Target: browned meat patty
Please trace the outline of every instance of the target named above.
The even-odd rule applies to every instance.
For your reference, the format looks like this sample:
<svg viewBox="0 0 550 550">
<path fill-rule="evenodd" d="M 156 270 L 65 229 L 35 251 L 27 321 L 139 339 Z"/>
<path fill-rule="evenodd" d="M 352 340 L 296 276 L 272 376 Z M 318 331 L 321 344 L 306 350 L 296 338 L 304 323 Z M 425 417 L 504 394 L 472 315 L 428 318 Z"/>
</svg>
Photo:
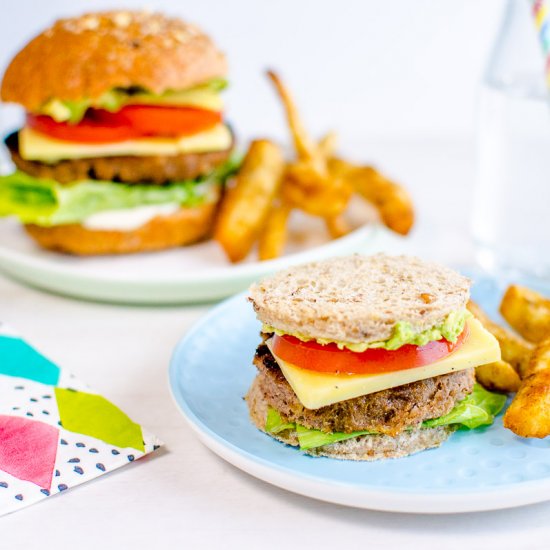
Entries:
<svg viewBox="0 0 550 550">
<path fill-rule="evenodd" d="M 34 177 L 53 179 L 61 183 L 69 183 L 84 179 L 91 179 L 129 183 L 146 183 L 163 184 L 168 182 L 190 180 L 209 173 L 228 159 L 231 153 L 232 147 L 222 151 L 199 153 L 192 153 L 170 156 L 125 156 L 62 160 L 54 164 L 25 160 L 19 155 L 18 134 L 16 131 L 5 140 L 14 163 L 20 170 Z"/>
<path fill-rule="evenodd" d="M 286 418 L 309 428 L 330 432 L 350 432 L 364 430 L 395 436 L 406 429 L 419 425 L 422 421 L 448 414 L 456 402 L 462 399 L 472 391 L 474 384 L 474 370 L 470 369 L 435 377 L 348 400 L 314 410 L 306 409 L 299 401 L 296 395 L 288 383 L 266 345 L 261 343 L 256 352 L 254 362 L 259 371 L 259 384 L 266 401 Z"/>
</svg>

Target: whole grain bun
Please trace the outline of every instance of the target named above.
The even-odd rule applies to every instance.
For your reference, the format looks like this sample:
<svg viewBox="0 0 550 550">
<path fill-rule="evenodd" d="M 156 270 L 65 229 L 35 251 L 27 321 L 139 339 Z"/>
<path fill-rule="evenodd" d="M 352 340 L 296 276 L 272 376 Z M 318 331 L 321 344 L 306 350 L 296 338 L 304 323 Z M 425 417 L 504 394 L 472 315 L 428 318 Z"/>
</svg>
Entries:
<svg viewBox="0 0 550 550">
<path fill-rule="evenodd" d="M 365 435 L 304 451 L 307 454 L 315 456 L 324 456 L 339 459 L 362 461 L 369 461 L 390 458 L 400 458 L 424 450 L 440 446 L 455 429 L 444 425 L 432 428 L 427 428 L 405 431 L 394 437 L 386 435 Z M 258 376 L 253 383 L 246 397 L 251 419 L 258 429 L 265 432 L 265 424 L 267 412 L 267 403 L 257 381 Z M 296 435 L 291 429 L 277 434 L 267 434 L 275 439 L 291 446 L 300 446 Z"/>
<path fill-rule="evenodd" d="M 211 230 L 217 204 L 209 203 L 198 207 L 190 208 L 183 208 L 171 215 L 159 216 L 136 229 L 129 231 L 90 230 L 78 224 L 43 227 L 35 225 L 25 225 L 26 232 L 41 246 L 46 249 L 77 255 L 111 255 L 161 250 L 191 244 L 207 237 Z"/>
<path fill-rule="evenodd" d="M 288 333 L 297 332 L 314 339 L 325 339 L 357 343 L 365 343 L 385 340 L 391 337 L 395 324 L 400 321 L 410 323 L 415 331 L 424 331 L 443 321 L 450 312 L 465 308 L 469 295 L 470 280 L 456 272 L 438 264 L 426 262 L 414 257 L 379 254 L 371 256 L 356 255 L 307 264 L 282 271 L 252 286 L 249 297 L 260 321 Z"/>
<path fill-rule="evenodd" d="M 212 78 L 225 76 L 227 69 L 226 59 L 207 35 L 194 26 L 161 14 L 142 11 L 112 11 L 100 13 L 92 13 L 59 21 L 29 42 L 15 57 L 5 72 L 0 92 L 2 101 L 21 103 L 29 112 L 37 111 L 44 103 L 53 98 L 63 100 L 96 99 L 111 88 L 139 86 L 157 94 L 169 90 L 181 90 L 204 82 Z"/>
</svg>

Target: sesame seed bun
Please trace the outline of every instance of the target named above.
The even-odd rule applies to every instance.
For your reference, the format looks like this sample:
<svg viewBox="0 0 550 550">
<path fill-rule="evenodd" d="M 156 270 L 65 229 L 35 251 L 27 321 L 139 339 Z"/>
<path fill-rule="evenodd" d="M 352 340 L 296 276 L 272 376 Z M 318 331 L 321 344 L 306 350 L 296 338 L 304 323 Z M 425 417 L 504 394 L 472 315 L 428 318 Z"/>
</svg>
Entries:
<svg viewBox="0 0 550 550">
<path fill-rule="evenodd" d="M 252 286 L 249 297 L 259 320 L 268 325 L 288 333 L 300 333 L 312 339 L 324 339 L 356 343 L 366 343 L 390 339 L 396 322 L 409 322 L 417 333 L 426 330 L 442 322 L 450 312 L 464 309 L 469 298 L 470 281 L 455 271 L 435 263 L 426 262 L 414 257 L 379 254 L 371 256 L 356 255 L 307 264 L 282 271 Z"/>
<path fill-rule="evenodd" d="M 14 58 L 5 73 L 0 92 L 2 101 L 19 103 L 29 111 L 38 111 L 43 104 L 53 98 L 63 100 L 95 99 L 112 88 L 138 86 L 157 94 L 169 90 L 182 90 L 225 75 L 227 70 L 226 59 L 207 35 L 194 26 L 157 13 L 122 11 L 88 14 L 59 21 L 29 42 Z"/>
<path fill-rule="evenodd" d="M 162 250 L 191 244 L 207 237 L 210 233 L 216 208 L 216 203 L 208 203 L 201 206 L 192 208 L 182 208 L 173 214 L 165 216 L 158 216 L 136 229 L 129 231 L 92 230 L 78 224 L 63 225 L 48 227 L 42 227 L 35 225 L 25 225 L 26 232 L 41 246 L 46 249 L 77 255 L 110 255 Z"/>
<path fill-rule="evenodd" d="M 440 446 L 450 435 L 455 430 L 447 425 L 430 428 L 423 428 L 404 431 L 394 437 L 387 435 L 365 435 L 304 451 L 307 454 L 315 456 L 324 456 L 337 459 L 361 461 L 368 461 L 391 458 L 398 458 L 431 448 Z M 246 397 L 251 419 L 258 429 L 265 432 L 265 426 L 268 404 L 260 387 L 257 377 L 252 384 Z M 275 439 L 291 446 L 299 446 L 299 442 L 295 432 L 291 430 L 286 430 L 277 434 L 267 434 Z"/>
</svg>

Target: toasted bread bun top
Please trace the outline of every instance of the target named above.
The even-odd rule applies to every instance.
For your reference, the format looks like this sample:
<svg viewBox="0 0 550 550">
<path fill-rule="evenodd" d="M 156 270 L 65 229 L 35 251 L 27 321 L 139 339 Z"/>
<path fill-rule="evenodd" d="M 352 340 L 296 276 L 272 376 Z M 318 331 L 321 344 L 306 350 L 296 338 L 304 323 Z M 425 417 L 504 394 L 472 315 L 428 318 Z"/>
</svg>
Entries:
<svg viewBox="0 0 550 550">
<path fill-rule="evenodd" d="M 428 329 L 442 322 L 450 312 L 465 308 L 469 295 L 470 280 L 454 271 L 438 264 L 425 262 L 415 257 L 379 255 L 370 256 L 357 255 L 307 264 L 282 271 L 252 286 L 250 290 L 250 298 L 258 318 L 264 323 L 287 333 L 299 333 L 310 338 L 356 343 L 366 343 L 386 340 L 392 336 L 394 326 L 398 322 L 408 322 L 418 332 Z"/>
<path fill-rule="evenodd" d="M 22 104 L 28 111 L 36 111 L 50 99 L 71 100 L 94 99 L 112 88 L 138 86 L 155 93 L 161 93 L 167 90 L 182 90 L 226 74 L 227 68 L 226 59 L 210 39 L 196 27 L 175 18 L 170 18 L 158 13 L 130 11 L 113 11 L 100 13 L 92 13 L 59 21 L 29 42 L 14 58 L 5 73 L 0 92 L 2 100 Z"/>
</svg>

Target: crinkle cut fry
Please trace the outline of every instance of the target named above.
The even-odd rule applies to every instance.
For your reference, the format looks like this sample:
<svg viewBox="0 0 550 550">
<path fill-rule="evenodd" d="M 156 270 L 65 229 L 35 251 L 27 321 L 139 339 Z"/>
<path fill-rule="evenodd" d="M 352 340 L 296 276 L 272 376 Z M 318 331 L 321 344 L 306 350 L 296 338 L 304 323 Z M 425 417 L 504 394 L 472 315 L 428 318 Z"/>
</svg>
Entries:
<svg viewBox="0 0 550 550">
<path fill-rule="evenodd" d="M 550 338 L 547 338 L 535 348 L 524 378 L 516 395 L 504 416 L 504 426 L 520 436 L 525 437 L 543 438 L 550 435 Z"/>
<path fill-rule="evenodd" d="M 550 336 L 550 301 L 538 293 L 528 288 L 517 285 L 511 285 L 507 290 L 503 297 L 500 308 L 500 312 L 509 324 L 522 336 L 527 340 L 536 343 Z"/>
</svg>

